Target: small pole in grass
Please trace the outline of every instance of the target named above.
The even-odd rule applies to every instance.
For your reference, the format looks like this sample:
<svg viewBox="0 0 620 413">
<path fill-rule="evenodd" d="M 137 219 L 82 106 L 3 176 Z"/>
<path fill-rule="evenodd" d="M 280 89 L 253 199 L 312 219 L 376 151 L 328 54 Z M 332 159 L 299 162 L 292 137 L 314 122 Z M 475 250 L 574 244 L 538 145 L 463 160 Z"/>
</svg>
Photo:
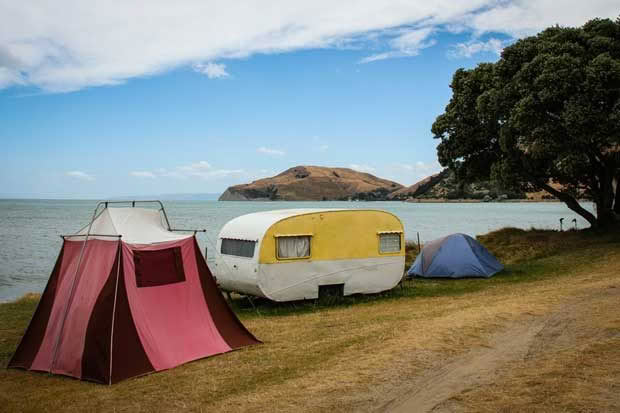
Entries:
<svg viewBox="0 0 620 413">
<path fill-rule="evenodd" d="M 562 226 L 564 218 L 560 218 L 559 220 L 560 224 L 560 231 L 564 231 L 563 230 Z"/>
<path fill-rule="evenodd" d="M 258 313 L 258 311 L 251 296 L 247 295 L 246 297 L 255 311 Z"/>
<path fill-rule="evenodd" d="M 417 232 L 417 239 L 418 249 L 418 253 L 420 253 L 421 249 L 420 245 L 420 241 L 419 232 Z"/>
</svg>

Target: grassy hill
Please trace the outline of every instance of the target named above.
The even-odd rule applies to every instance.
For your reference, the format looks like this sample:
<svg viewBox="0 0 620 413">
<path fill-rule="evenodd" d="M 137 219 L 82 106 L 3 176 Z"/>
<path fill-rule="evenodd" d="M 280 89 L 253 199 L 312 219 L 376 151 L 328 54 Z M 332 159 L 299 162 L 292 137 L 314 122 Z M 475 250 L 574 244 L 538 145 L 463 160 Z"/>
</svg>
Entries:
<svg viewBox="0 0 620 413">
<path fill-rule="evenodd" d="M 330 200 L 382 200 L 387 199 L 388 194 L 403 187 L 395 182 L 379 178 L 373 175 L 346 168 L 335 168 L 315 166 L 295 166 L 273 177 L 262 179 L 246 184 L 231 186 L 220 196 L 219 200 L 226 201 L 259 200 L 315 201 Z"/>
</svg>

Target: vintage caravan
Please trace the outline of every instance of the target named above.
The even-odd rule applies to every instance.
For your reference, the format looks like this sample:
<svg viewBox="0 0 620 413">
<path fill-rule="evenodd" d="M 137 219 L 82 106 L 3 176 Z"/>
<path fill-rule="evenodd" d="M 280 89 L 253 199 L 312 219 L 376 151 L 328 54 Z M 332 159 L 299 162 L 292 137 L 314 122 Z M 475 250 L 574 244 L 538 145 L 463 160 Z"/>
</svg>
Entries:
<svg viewBox="0 0 620 413">
<path fill-rule="evenodd" d="M 253 213 L 241 216 L 230 221 L 223 227 L 218 237 L 215 273 L 219 285 L 223 290 L 267 298 L 276 301 L 286 301 L 317 298 L 324 293 L 346 295 L 361 293 L 376 293 L 393 288 L 403 276 L 405 259 L 403 226 L 399 218 L 388 212 L 376 210 L 326 209 L 288 209 Z"/>
</svg>

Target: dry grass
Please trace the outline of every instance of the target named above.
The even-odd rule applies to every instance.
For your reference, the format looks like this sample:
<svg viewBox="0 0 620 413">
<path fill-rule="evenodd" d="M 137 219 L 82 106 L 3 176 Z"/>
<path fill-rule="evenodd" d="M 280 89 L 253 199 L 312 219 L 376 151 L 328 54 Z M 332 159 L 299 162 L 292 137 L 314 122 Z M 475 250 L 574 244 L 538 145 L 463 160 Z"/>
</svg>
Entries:
<svg viewBox="0 0 620 413">
<path fill-rule="evenodd" d="M 490 280 L 466 280 L 447 282 L 415 282 L 390 293 L 368 298 L 355 298 L 336 305 L 259 306 L 259 313 L 247 307 L 238 308 L 241 319 L 265 344 L 190 363 L 171 370 L 106 386 L 42 374 L 11 370 L 0 370 L 0 405 L 3 411 L 61 410 L 66 411 L 102 410 L 123 411 L 352 411 L 376 409 L 410 389 L 416 379 L 473 347 L 487 345 L 489 336 L 509 323 L 527 316 L 541 316 L 583 288 L 602 288 L 620 277 L 620 249 L 615 241 L 608 239 L 584 245 L 580 248 L 553 246 L 551 256 L 527 261 L 523 258 L 513 260 L 506 273 Z M 13 303 L 0 305 L 0 365 L 6 365 L 35 307 L 37 298 L 30 296 Z M 568 349 L 552 363 L 540 356 L 551 376 L 570 376 L 574 372 L 562 368 L 566 361 L 592 353 L 582 363 L 584 373 L 612 379 L 616 367 L 612 364 L 606 375 L 587 366 L 600 358 L 611 359 L 618 354 L 611 342 L 582 348 L 572 354 Z M 508 249 L 512 257 L 528 243 L 511 231 L 509 243 L 496 233 L 488 236 L 489 246 Z M 514 379 L 527 389 L 528 370 L 541 368 L 534 362 L 517 376 L 505 375 L 496 393 L 508 395 Z M 463 395 L 462 402 L 472 410 L 491 408 L 480 395 L 471 400 Z M 513 405 L 523 407 L 538 400 L 524 396 Z M 539 250 L 526 250 L 519 257 L 540 256 Z M 553 393 L 553 382 L 544 382 L 543 386 Z M 598 385 L 607 388 L 612 385 L 603 381 Z M 559 241 L 551 237 L 542 243 Z M 513 406 L 508 401 L 501 406 Z"/>
<path fill-rule="evenodd" d="M 421 246 L 423 245 L 418 246 L 417 242 L 411 241 L 407 241 L 405 245 L 405 269 L 408 270 L 411 266 L 417 257 L 419 253 L 419 248 L 423 247 Z"/>
<path fill-rule="evenodd" d="M 531 344 L 526 358 L 504 366 L 502 373 L 493 383 L 457 395 L 452 399 L 459 401 L 463 411 L 477 412 L 518 411 L 556 412 L 561 411 L 620 411 L 620 317 L 616 311 L 620 298 L 620 287 L 617 276 L 611 280 L 587 292 L 580 291 L 587 298 L 572 298 L 572 304 L 563 304 L 562 313 L 549 319 Z M 608 265 L 608 270 L 618 271 Z"/>
<path fill-rule="evenodd" d="M 575 231 L 573 230 L 561 232 L 553 230 L 540 230 L 536 229 L 526 230 L 514 228 L 504 228 L 476 238 L 502 262 L 506 264 L 518 263 L 528 260 L 552 256 L 590 248 L 597 245 L 606 245 L 620 242 L 620 231 L 610 231 L 606 233 L 598 233 L 592 230 Z"/>
</svg>

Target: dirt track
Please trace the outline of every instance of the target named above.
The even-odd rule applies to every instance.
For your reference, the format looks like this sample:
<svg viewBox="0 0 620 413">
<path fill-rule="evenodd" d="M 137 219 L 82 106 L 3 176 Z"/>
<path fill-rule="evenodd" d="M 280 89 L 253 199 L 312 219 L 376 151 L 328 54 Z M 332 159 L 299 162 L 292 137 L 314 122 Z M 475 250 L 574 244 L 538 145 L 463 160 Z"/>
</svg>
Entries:
<svg viewBox="0 0 620 413">
<path fill-rule="evenodd" d="M 410 389 L 379 408 L 379 412 L 444 412 L 513 410 L 542 411 L 553 411 L 562 403 L 562 410 L 620 411 L 620 317 L 618 310 L 620 303 L 620 285 L 617 277 L 603 280 L 571 280 L 570 284 L 553 293 L 558 303 L 550 305 L 543 315 L 524 313 L 515 320 L 510 320 L 497 331 L 487 337 L 486 345 L 478 346 L 458 356 L 437 363 L 405 385 Z M 544 300 L 544 294 L 537 298 Z"/>
</svg>

